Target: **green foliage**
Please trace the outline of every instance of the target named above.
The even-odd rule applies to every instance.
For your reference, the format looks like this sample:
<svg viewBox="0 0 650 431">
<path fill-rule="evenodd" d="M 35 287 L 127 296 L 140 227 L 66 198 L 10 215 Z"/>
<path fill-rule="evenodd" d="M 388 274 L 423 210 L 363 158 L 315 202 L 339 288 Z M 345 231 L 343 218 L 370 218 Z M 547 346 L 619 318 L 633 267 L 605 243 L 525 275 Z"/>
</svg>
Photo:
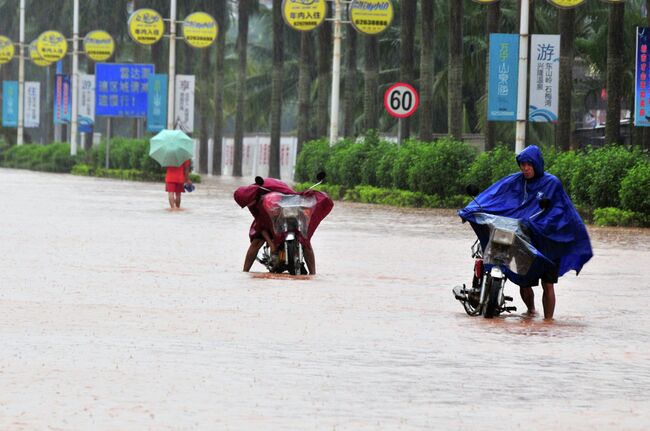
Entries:
<svg viewBox="0 0 650 431">
<path fill-rule="evenodd" d="M 401 145 L 394 159 L 391 171 L 391 176 L 392 180 L 391 185 L 396 188 L 405 190 L 409 188 L 408 171 L 410 166 L 414 164 L 418 156 L 418 148 L 422 143 L 415 140 L 411 140 Z"/>
<path fill-rule="evenodd" d="M 311 141 L 304 144 L 296 162 L 295 171 L 295 181 L 311 181 L 314 179 L 318 172 L 325 171 L 330 154 L 330 147 L 327 139 L 321 139 L 319 140 Z"/>
<path fill-rule="evenodd" d="M 623 208 L 629 210 L 649 215 L 650 213 L 650 160 L 645 159 L 640 161 L 631 169 L 627 173 L 621 182 L 621 187 L 619 193 L 620 200 Z"/>
<path fill-rule="evenodd" d="M 605 208 L 595 208 L 593 220 L 596 225 L 603 226 L 615 226 L 638 227 L 646 227 L 650 226 L 650 217 L 647 213 L 643 213 L 620 209 L 618 208 L 607 207 Z"/>
<path fill-rule="evenodd" d="M 494 150 L 479 154 L 470 166 L 464 177 L 464 181 L 465 185 L 474 184 L 482 191 L 498 180 L 519 170 L 515 160 L 515 153 L 504 146 L 497 146 Z"/>
<path fill-rule="evenodd" d="M 438 196 L 432 196 L 419 192 L 415 192 L 392 189 L 387 189 L 364 185 L 361 185 L 347 191 L 343 200 L 366 203 L 390 205 L 402 207 L 440 207 L 442 202 Z"/>
<path fill-rule="evenodd" d="M 462 193 L 465 186 L 463 179 L 463 175 L 476 156 L 475 150 L 467 144 L 453 140 L 449 138 L 444 138 L 433 143 L 418 145 L 418 156 L 408 170 L 409 190 L 446 197 Z"/>
<path fill-rule="evenodd" d="M 79 156 L 70 156 L 70 145 L 65 143 L 54 143 L 47 145 L 27 144 L 19 146 L 13 146 L 2 152 L 2 159 L 0 163 L 2 166 L 21 169 L 27 169 L 51 172 L 70 172 L 77 160 Z"/>
<path fill-rule="evenodd" d="M 557 177 L 561 182 L 566 192 L 569 196 L 573 196 L 573 192 L 572 185 L 576 167 L 578 164 L 579 155 L 574 151 L 566 151 L 568 152 L 559 153 L 552 162 L 548 164 L 546 170 Z"/>
<path fill-rule="evenodd" d="M 628 170 L 632 168 L 643 155 L 637 151 L 631 151 L 621 146 L 610 145 L 599 149 L 591 150 L 577 158 L 570 186 L 573 196 L 578 203 L 598 208 L 611 207 L 620 207 L 619 191 L 621 182 Z"/>
<path fill-rule="evenodd" d="M 332 199 L 337 200 L 342 199 L 344 195 L 345 190 L 342 186 L 338 185 L 326 184 L 321 184 L 315 188 L 315 190 L 324 192 L 328 194 Z M 314 184 L 307 182 L 302 183 L 298 183 L 293 186 L 294 190 L 298 191 L 298 192 L 306 190 Z"/>
</svg>

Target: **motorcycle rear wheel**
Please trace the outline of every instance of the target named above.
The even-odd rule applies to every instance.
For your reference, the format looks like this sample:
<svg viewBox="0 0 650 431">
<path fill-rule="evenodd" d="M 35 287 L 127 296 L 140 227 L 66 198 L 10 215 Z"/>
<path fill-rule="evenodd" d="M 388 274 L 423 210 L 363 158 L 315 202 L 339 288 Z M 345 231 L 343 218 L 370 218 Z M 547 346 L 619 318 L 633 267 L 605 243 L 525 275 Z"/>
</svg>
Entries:
<svg viewBox="0 0 650 431">
<path fill-rule="evenodd" d="M 499 315 L 500 311 L 500 299 L 502 292 L 504 286 L 505 280 L 497 278 L 497 279 L 491 277 L 488 281 L 490 282 L 490 289 L 489 289 L 487 301 L 484 308 L 483 316 L 486 318 L 491 318 Z"/>
</svg>

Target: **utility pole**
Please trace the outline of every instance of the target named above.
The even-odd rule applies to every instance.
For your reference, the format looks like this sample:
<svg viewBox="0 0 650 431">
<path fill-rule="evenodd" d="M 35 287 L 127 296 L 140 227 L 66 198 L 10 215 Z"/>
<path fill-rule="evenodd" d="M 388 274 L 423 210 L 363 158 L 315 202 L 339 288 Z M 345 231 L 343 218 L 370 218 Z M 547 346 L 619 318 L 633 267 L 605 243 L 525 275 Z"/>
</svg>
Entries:
<svg viewBox="0 0 650 431">
<path fill-rule="evenodd" d="M 528 104 L 527 95 L 528 61 L 529 21 L 529 6 L 530 0 L 521 0 L 520 30 L 519 59 L 518 93 L 515 151 L 518 155 L 525 147 L 526 135 L 526 127 Z"/>
<path fill-rule="evenodd" d="M 79 0 L 74 0 L 73 25 L 73 34 L 72 43 L 73 47 L 72 58 L 72 84 L 71 95 L 71 133 L 70 137 L 71 141 L 71 155 L 77 155 L 78 139 L 78 67 L 78 44 L 79 22 Z"/>
<path fill-rule="evenodd" d="M 340 90 L 340 74 L 341 52 L 341 41 L 342 37 L 341 26 L 341 17 L 342 13 L 341 0 L 334 0 L 334 17 L 333 48 L 332 71 L 331 100 L 330 123 L 330 146 L 334 145 L 338 139 L 338 126 L 339 112 Z"/>
<path fill-rule="evenodd" d="M 176 0 L 170 0 L 170 34 L 169 57 L 169 65 L 168 72 L 169 76 L 168 89 L 168 102 L 167 129 L 174 129 L 175 79 L 176 43 L 176 4 L 177 4 Z"/>
<path fill-rule="evenodd" d="M 19 23 L 19 42 L 18 46 L 19 54 L 19 68 L 18 77 L 19 81 L 18 90 L 18 110 L 17 145 L 22 145 L 24 137 L 24 49 L 25 27 L 25 0 L 20 0 Z"/>
</svg>

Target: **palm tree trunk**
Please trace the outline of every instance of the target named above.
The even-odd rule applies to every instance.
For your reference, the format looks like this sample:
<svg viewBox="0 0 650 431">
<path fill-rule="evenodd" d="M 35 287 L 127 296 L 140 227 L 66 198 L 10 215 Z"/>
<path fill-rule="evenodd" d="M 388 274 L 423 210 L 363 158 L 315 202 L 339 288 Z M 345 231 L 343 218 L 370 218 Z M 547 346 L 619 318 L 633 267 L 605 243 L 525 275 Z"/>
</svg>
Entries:
<svg viewBox="0 0 650 431">
<path fill-rule="evenodd" d="M 621 77 L 623 70 L 624 30 L 624 3 L 617 4 L 609 4 L 608 36 L 607 55 L 607 108 L 605 134 L 605 141 L 607 144 L 612 143 L 618 143 L 620 139 L 620 101 L 622 93 L 621 84 Z"/>
<path fill-rule="evenodd" d="M 449 53 L 448 88 L 448 133 L 455 139 L 462 140 L 463 124 L 464 117 L 463 112 L 462 87 L 463 79 L 463 28 L 462 24 L 463 14 L 463 1 L 449 1 Z"/>
<path fill-rule="evenodd" d="M 417 4 L 417 0 L 402 0 L 401 5 L 400 32 L 401 47 L 400 54 L 400 80 L 413 86 L 414 64 L 414 48 Z M 410 136 L 410 125 L 411 123 L 409 118 L 403 118 L 399 123 L 399 136 L 403 139 L 408 139 Z"/>
<path fill-rule="evenodd" d="M 420 102 L 419 125 L 419 133 L 418 138 L 422 141 L 431 141 L 433 132 L 433 90 L 434 68 L 434 54 L 433 50 L 434 42 L 434 0 L 421 0 L 421 39 L 420 43 L 421 47 L 420 68 Z"/>
<path fill-rule="evenodd" d="M 218 33 L 216 43 L 216 48 L 214 93 L 214 106 L 215 104 L 213 135 L 213 152 L 212 167 L 213 175 L 222 175 L 222 146 L 224 123 L 223 107 L 224 91 L 224 84 L 223 80 L 225 67 L 225 44 L 226 28 L 227 6 L 227 0 L 215 0 L 214 4 L 215 18 L 218 24 Z"/>
<path fill-rule="evenodd" d="M 344 85 L 344 119 L 343 136 L 347 137 L 351 137 L 355 136 L 354 125 L 356 106 L 355 102 L 357 91 L 357 31 L 351 25 L 347 25 L 347 30 L 346 61 L 346 65 Z"/>
<path fill-rule="evenodd" d="M 560 148 L 563 151 L 569 151 L 572 147 L 571 139 L 572 135 L 572 92 L 574 53 L 575 25 L 575 9 L 559 9 L 559 31 L 561 36 L 560 55 L 559 89 L 558 112 L 558 121 L 556 131 L 556 148 Z"/>
<path fill-rule="evenodd" d="M 280 151 L 281 127 L 282 105 L 283 64 L 283 31 L 284 25 L 282 15 L 282 0 L 273 0 L 273 59 L 272 82 L 271 107 L 270 120 L 271 137 L 270 158 L 269 176 L 273 178 L 280 178 Z"/>
<path fill-rule="evenodd" d="M 377 97 L 379 73 L 379 46 L 377 36 L 365 36 L 365 69 L 364 73 L 365 77 L 364 86 L 364 126 L 366 131 L 378 128 L 378 97 Z"/>
<path fill-rule="evenodd" d="M 302 146 L 310 139 L 310 97 L 311 77 L 309 68 L 311 57 L 312 47 L 311 32 L 301 32 L 300 45 L 299 72 L 298 85 L 298 105 L 297 136 L 298 154 L 302 150 Z"/>
<path fill-rule="evenodd" d="M 329 80 L 331 65 L 331 61 L 330 48 L 332 44 L 332 33 L 330 23 L 326 21 L 321 24 L 317 30 L 318 40 L 318 57 L 317 61 L 318 73 L 318 84 L 316 114 L 316 132 L 318 137 L 323 137 L 327 136 L 329 115 L 328 111 L 329 89 Z"/>
<path fill-rule="evenodd" d="M 233 176 L 239 177 L 242 176 L 243 147 L 244 125 L 245 117 L 244 110 L 246 87 L 247 61 L 248 24 L 249 18 L 249 0 L 239 0 L 238 15 L 238 35 L 236 44 L 236 48 L 238 56 L 238 71 L 236 85 L 236 109 L 235 124 L 234 147 Z"/>
<path fill-rule="evenodd" d="M 209 129 L 208 118 L 210 109 L 208 100 L 210 81 L 208 75 L 210 68 L 210 50 L 207 48 L 200 51 L 200 56 L 201 66 L 199 70 L 199 75 L 200 79 L 199 84 L 198 98 L 199 118 L 199 172 L 204 174 L 208 172 L 208 139 Z"/>
<path fill-rule="evenodd" d="M 488 41 L 491 33 L 498 33 L 499 29 L 500 9 L 500 2 L 495 2 L 487 5 L 486 32 Z M 485 150 L 489 151 L 495 148 L 496 142 L 495 123 L 490 121 L 486 120 L 485 133 Z M 488 47 L 488 56 L 486 60 L 486 67 L 485 82 L 486 94 L 489 83 L 489 75 L 490 59 L 489 55 L 490 51 L 490 47 Z M 488 115 L 487 108 L 486 110 L 486 116 Z M 486 99 L 486 105 L 487 103 L 487 97 Z"/>
</svg>

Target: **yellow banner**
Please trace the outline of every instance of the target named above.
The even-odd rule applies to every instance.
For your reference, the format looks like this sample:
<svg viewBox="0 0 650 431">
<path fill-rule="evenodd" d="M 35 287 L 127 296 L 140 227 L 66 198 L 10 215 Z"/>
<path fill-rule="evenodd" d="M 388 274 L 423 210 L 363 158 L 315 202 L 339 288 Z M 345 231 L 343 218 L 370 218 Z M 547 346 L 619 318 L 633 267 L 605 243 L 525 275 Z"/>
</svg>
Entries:
<svg viewBox="0 0 650 431">
<path fill-rule="evenodd" d="M 13 58 L 15 50 L 13 43 L 10 39 L 4 36 L 0 35 L 0 64 L 4 64 L 8 62 Z"/>
<path fill-rule="evenodd" d="M 53 63 L 43 59 L 38 52 L 36 46 L 37 40 L 35 40 L 30 43 L 29 48 L 29 55 L 32 62 L 36 65 L 42 67 L 46 67 L 52 64 Z"/>
<path fill-rule="evenodd" d="M 85 53 L 91 59 L 95 61 L 103 61 L 108 59 L 113 55 L 115 48 L 115 44 L 111 35 L 105 31 L 101 30 L 95 30 L 88 33 L 83 40 Z"/>
<path fill-rule="evenodd" d="M 284 21 L 292 28 L 299 31 L 309 31 L 315 29 L 325 20 L 327 11 L 326 4 L 326 0 L 283 0 L 282 7 L 282 13 Z"/>
<path fill-rule="evenodd" d="M 352 24 L 358 31 L 366 34 L 373 35 L 380 33 L 386 30 L 392 22 L 394 13 L 393 6 L 390 0 L 353 0 L 349 6 L 349 14 Z"/>
<path fill-rule="evenodd" d="M 134 11 L 129 18 L 128 23 L 128 32 L 130 36 L 134 41 L 143 45 L 151 45 L 159 41 L 164 36 L 164 22 L 162 16 L 154 10 L 145 8 Z"/>
<path fill-rule="evenodd" d="M 186 17 L 183 23 L 183 36 L 187 44 L 196 48 L 204 48 L 208 47 L 216 40 L 218 33 L 218 26 L 214 18 L 210 15 L 204 12 L 195 12 Z"/>
<path fill-rule="evenodd" d="M 38 53 L 43 60 L 50 62 L 54 62 L 63 59 L 67 52 L 67 39 L 58 31 L 49 30 L 42 33 L 36 40 L 36 48 Z"/>
<path fill-rule="evenodd" d="M 548 0 L 550 3 L 557 7 L 564 8 L 573 8 L 580 5 L 580 4 L 584 3 L 585 0 Z"/>
</svg>

